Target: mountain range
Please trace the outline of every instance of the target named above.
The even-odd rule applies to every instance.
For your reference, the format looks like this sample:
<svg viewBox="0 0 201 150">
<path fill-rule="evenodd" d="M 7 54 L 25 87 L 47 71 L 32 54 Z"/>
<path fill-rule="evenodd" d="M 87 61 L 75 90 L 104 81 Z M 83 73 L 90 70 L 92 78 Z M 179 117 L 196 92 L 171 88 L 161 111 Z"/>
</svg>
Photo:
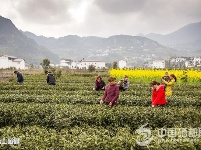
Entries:
<svg viewBox="0 0 201 150">
<path fill-rule="evenodd" d="M 121 35 L 117 35 L 111 36 L 107 38 L 92 36 L 82 37 L 75 35 L 69 35 L 64 37 L 56 38 L 50 37 L 38 36 L 30 32 L 24 32 L 17 29 L 11 20 L 4 18 L 0 16 L 0 54 L 13 55 L 25 59 L 29 63 L 39 64 L 44 58 L 49 58 L 51 61 L 51 63 L 59 63 L 59 59 L 71 59 L 79 61 L 84 58 L 86 60 L 99 60 L 109 62 L 117 61 L 122 59 L 127 61 L 130 66 L 141 66 L 148 61 L 151 61 L 157 59 L 166 59 L 172 56 L 193 56 L 201 55 L 201 33 L 200 35 L 201 27 L 201 23 L 190 24 L 174 32 L 167 35 L 153 34 L 143 35 L 139 36 Z"/>
<path fill-rule="evenodd" d="M 8 55 L 15 56 L 19 58 L 25 59 L 25 61 L 31 64 L 40 64 L 44 58 L 48 58 L 55 62 L 55 63 L 59 61 L 59 57 L 49 50 L 41 45 L 37 44 L 34 40 L 29 38 L 23 34 L 20 30 L 18 30 L 12 22 L 8 19 L 0 16 L 0 55 Z"/>
<path fill-rule="evenodd" d="M 174 50 L 163 46 L 156 42 L 145 37 L 136 36 L 122 35 L 117 35 L 106 38 L 96 37 L 80 37 L 76 35 L 70 35 L 56 39 L 54 38 L 48 38 L 41 36 L 37 36 L 32 33 L 28 32 L 24 32 L 25 35 L 30 38 L 35 40 L 39 45 L 42 45 L 58 55 L 61 58 L 66 58 L 76 60 L 86 59 L 91 60 L 97 60 L 109 62 L 117 61 L 123 59 L 130 63 L 130 65 L 135 65 L 135 66 L 143 64 L 145 60 L 148 61 L 153 59 L 166 58 L 169 54 L 174 55 Z"/>
<path fill-rule="evenodd" d="M 197 22 L 199 23 L 192 23 L 185 26 L 176 31 L 166 35 L 156 34 L 152 33 L 147 35 L 141 35 L 143 36 L 158 42 L 163 45 L 173 48 L 183 53 L 186 53 L 184 54 L 189 56 L 196 55 L 201 55 L 201 22 Z"/>
</svg>

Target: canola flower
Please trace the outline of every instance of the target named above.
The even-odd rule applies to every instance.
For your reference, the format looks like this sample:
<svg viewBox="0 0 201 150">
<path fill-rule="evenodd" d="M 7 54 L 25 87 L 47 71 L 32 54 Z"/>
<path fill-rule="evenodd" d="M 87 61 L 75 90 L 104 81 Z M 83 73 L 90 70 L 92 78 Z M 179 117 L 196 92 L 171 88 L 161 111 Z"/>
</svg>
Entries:
<svg viewBox="0 0 201 150">
<path fill-rule="evenodd" d="M 190 69 L 188 70 L 181 70 L 175 69 L 171 70 L 153 69 L 110 69 L 109 72 L 110 76 L 113 76 L 117 78 L 118 80 L 122 78 L 126 75 L 129 76 L 129 80 L 134 82 L 143 83 L 151 83 L 149 82 L 155 80 L 160 82 L 162 77 L 166 74 L 164 73 L 167 72 L 170 74 L 168 75 L 173 74 L 177 77 L 177 81 L 178 83 L 182 83 L 183 81 L 182 79 L 185 75 L 187 78 L 187 83 L 196 84 L 201 84 L 201 71 L 197 70 Z"/>
</svg>

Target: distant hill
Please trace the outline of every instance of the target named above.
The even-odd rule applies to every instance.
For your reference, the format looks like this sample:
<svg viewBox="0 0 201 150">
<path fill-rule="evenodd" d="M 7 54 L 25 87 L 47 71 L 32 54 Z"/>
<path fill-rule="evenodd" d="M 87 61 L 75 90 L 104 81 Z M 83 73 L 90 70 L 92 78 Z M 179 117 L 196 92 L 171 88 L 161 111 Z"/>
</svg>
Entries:
<svg viewBox="0 0 201 150">
<path fill-rule="evenodd" d="M 82 37 L 75 35 L 70 35 L 63 37 L 57 39 L 52 37 L 48 38 L 43 36 L 37 36 L 31 32 L 27 32 L 19 31 L 11 21 L 11 20 L 4 18 L 0 16 L 0 55 L 4 54 L 16 56 L 24 59 L 29 63 L 38 64 L 45 58 L 49 58 L 51 61 L 51 63 L 59 63 L 59 59 L 63 58 L 77 60 L 85 59 L 96 60 L 101 60 L 106 62 L 110 62 L 117 61 L 122 59 L 127 61 L 130 66 L 142 66 L 149 61 L 157 59 L 165 59 L 174 56 L 194 56 L 201 55 L 201 22 L 197 23 L 190 24 L 172 33 L 166 35 L 154 34 L 150 34 L 143 37 L 143 35 L 138 36 L 120 35 L 116 35 L 106 38 L 91 36 L 86 37 Z"/>
<path fill-rule="evenodd" d="M 68 58 L 76 60 L 87 59 L 100 60 L 108 62 L 117 61 L 122 59 L 126 60 L 132 66 L 142 66 L 146 62 L 150 60 L 157 59 L 166 58 L 169 56 L 177 55 L 174 50 L 161 45 L 159 43 L 149 39 L 145 37 L 136 36 L 122 35 L 117 35 L 106 38 L 96 37 L 92 36 L 86 37 L 80 37 L 76 35 L 70 35 L 56 39 L 54 38 L 47 38 L 43 36 L 37 36 L 32 33 L 28 32 L 23 32 L 26 36 L 35 40 L 38 44 L 48 48 L 53 52 L 57 54 L 61 58 Z"/>
<path fill-rule="evenodd" d="M 1 16 L 0 17 L 0 55 L 10 55 L 18 57 L 24 59 L 27 63 L 38 64 L 45 58 L 49 58 L 51 61 L 52 62 L 57 63 L 59 62 L 59 58 L 57 55 L 50 51 L 46 48 L 36 43 L 33 39 L 29 38 L 22 33 L 22 32 L 18 30 L 12 22 L 12 21 Z"/>
<path fill-rule="evenodd" d="M 197 22 L 199 23 L 192 23 L 187 25 L 172 33 L 165 35 L 156 34 L 152 33 L 144 36 L 146 37 L 156 41 L 163 45 L 176 49 L 183 53 L 184 52 L 188 55 L 201 55 L 201 22 Z"/>
</svg>

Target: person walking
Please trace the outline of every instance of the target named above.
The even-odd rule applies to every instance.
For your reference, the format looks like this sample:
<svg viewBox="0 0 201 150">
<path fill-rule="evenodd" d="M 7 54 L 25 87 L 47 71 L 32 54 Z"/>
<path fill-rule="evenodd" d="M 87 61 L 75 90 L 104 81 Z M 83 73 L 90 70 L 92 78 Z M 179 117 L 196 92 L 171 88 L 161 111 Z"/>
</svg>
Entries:
<svg viewBox="0 0 201 150">
<path fill-rule="evenodd" d="M 170 96 L 172 96 L 172 86 L 173 88 L 175 81 L 176 83 L 176 76 L 173 74 L 171 74 L 170 77 L 170 81 L 169 82 L 164 80 L 163 78 L 162 81 L 165 85 L 166 83 L 165 94 L 165 95 L 169 97 Z"/>
<path fill-rule="evenodd" d="M 119 95 L 119 87 L 115 81 L 117 79 L 113 77 L 109 77 L 108 82 L 109 80 L 109 83 L 106 87 L 104 94 L 101 100 L 100 101 L 101 106 L 104 102 L 108 105 L 111 106 L 117 106 L 118 104 L 117 99 L 118 101 Z"/>
<path fill-rule="evenodd" d="M 21 84 L 24 82 L 24 79 L 22 74 L 18 71 L 14 71 L 14 74 L 18 75 L 17 76 L 17 82 Z"/>
<path fill-rule="evenodd" d="M 160 106 L 164 106 L 166 104 L 166 100 L 165 95 L 164 86 L 162 85 L 160 85 L 160 83 L 156 81 L 152 81 L 150 84 L 152 87 L 152 107 Z"/>
</svg>

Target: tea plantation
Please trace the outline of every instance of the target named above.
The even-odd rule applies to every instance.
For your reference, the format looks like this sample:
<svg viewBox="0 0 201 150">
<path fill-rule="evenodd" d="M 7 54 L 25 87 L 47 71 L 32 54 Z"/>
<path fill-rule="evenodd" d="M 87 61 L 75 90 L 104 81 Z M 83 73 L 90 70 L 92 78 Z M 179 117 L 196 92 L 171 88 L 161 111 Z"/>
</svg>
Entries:
<svg viewBox="0 0 201 150">
<path fill-rule="evenodd" d="M 50 86 L 46 84 L 46 75 L 42 74 L 24 74 L 25 81 L 22 85 L 18 84 L 14 81 L 10 82 L 6 81 L 0 83 L 0 149 L 36 149 L 40 150 L 45 149 L 69 149 L 75 150 L 79 149 L 86 150 L 93 150 L 98 149 L 107 150 L 118 149 L 116 150 L 131 149 L 149 149 L 153 150 L 174 149 L 190 150 L 201 149 L 201 88 L 201 84 L 191 85 L 180 85 L 176 84 L 174 87 L 174 95 L 168 99 L 168 103 L 166 107 L 151 108 L 151 89 L 148 84 L 138 84 L 131 81 L 129 90 L 120 93 L 119 102 L 119 106 L 111 108 L 105 105 L 101 106 L 99 103 L 104 91 L 98 92 L 92 90 L 96 74 L 67 73 L 63 73 L 61 77 L 57 79 L 56 86 Z M 147 138 L 152 138 L 149 143 L 144 146 L 137 143 L 149 140 L 138 132 L 140 127 L 147 124 L 145 128 L 151 130 L 151 135 L 148 135 Z M 177 132 L 176 136 L 168 137 L 167 131 L 174 128 L 183 130 L 182 135 Z M 19 138 L 19 144 L 2 143 L 11 138 Z M 159 137 L 158 131 L 162 129 L 167 132 L 165 137 Z M 106 82 L 108 76 L 106 73 L 103 78 Z M 189 134 L 194 130 L 194 136 Z M 147 130 L 139 130 L 146 133 Z M 163 142 L 159 139 L 163 138 Z"/>
</svg>

